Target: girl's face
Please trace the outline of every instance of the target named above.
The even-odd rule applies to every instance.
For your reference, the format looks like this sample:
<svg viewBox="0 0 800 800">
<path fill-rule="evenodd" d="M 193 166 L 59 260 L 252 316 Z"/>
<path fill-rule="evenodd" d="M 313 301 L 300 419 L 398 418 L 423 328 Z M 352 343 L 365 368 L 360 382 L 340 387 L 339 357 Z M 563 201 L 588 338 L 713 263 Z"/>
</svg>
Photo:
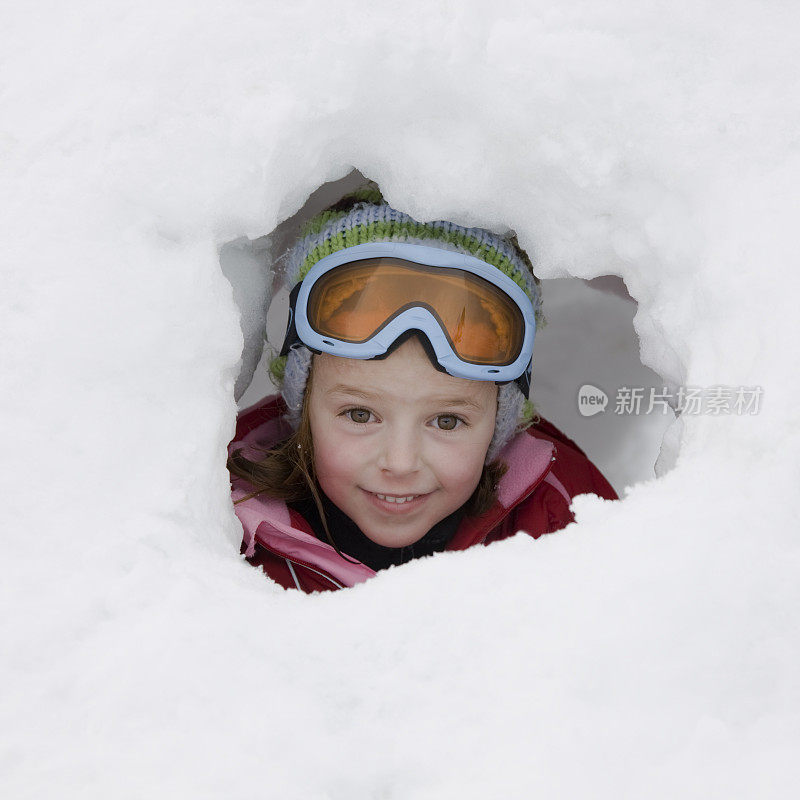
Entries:
<svg viewBox="0 0 800 800">
<path fill-rule="evenodd" d="M 497 389 L 495 383 L 457 378 L 435 370 L 416 338 L 410 338 L 384 360 L 353 360 L 325 354 L 314 356 L 312 385 L 308 403 L 316 472 L 322 491 L 373 541 L 386 547 L 401 547 L 418 541 L 436 524 L 467 502 L 478 484 L 495 425 Z"/>
</svg>

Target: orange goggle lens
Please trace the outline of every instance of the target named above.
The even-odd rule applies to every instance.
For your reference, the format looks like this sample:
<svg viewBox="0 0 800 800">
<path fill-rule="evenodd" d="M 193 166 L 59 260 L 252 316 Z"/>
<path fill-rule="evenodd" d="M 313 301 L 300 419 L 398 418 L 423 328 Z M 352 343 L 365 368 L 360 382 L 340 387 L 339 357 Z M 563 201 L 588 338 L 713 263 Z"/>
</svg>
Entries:
<svg viewBox="0 0 800 800">
<path fill-rule="evenodd" d="M 458 357 L 465 362 L 499 366 L 511 363 L 518 357 L 522 346 L 525 326 L 523 314 L 514 301 L 500 289 L 481 277 L 460 269 L 429 266 L 389 257 L 380 257 L 348 263 L 335 268 L 318 279 L 310 291 L 306 307 L 307 321 L 318 334 L 351 343 L 365 343 L 397 316 L 412 307 L 425 307 L 436 318 Z"/>
</svg>

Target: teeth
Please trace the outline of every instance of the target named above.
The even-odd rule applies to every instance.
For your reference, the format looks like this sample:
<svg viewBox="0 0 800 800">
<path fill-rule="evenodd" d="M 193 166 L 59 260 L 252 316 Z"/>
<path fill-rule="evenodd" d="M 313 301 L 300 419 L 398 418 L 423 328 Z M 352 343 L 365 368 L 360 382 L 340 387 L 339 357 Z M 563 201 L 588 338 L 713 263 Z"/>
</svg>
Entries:
<svg viewBox="0 0 800 800">
<path fill-rule="evenodd" d="M 420 495 L 413 495 L 401 497 L 391 496 L 376 493 L 376 496 L 380 499 L 392 503 L 402 504 L 412 500 Z"/>
</svg>

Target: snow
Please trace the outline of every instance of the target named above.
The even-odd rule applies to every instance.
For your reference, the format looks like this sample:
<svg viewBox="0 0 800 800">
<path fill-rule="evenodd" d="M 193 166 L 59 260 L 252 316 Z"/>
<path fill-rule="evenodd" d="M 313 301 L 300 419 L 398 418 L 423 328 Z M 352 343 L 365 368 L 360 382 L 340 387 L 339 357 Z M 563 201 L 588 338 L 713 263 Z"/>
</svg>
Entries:
<svg viewBox="0 0 800 800">
<path fill-rule="evenodd" d="M 501 2 L 373 4 L 211 2 L 54 4 L 40 1 L 4 8 L 0 139 L 3 264 L 0 426 L 3 451 L 0 711 L 0 790 L 4 797 L 440 798 L 485 796 L 750 798 L 794 796 L 800 727 L 798 608 L 798 332 L 794 308 L 798 203 L 797 9 L 786 2 Z M 543 277 L 549 324 L 540 334 L 534 398 L 625 490 L 622 503 L 576 498 L 577 524 L 539 541 L 520 536 L 488 548 L 421 559 L 345 592 L 311 596 L 281 590 L 242 560 L 223 459 L 241 394 L 258 359 L 264 308 L 282 289 L 264 270 L 265 236 L 301 209 L 317 188 L 355 169 L 378 181 L 390 203 L 418 217 L 515 230 Z M 584 381 L 612 390 L 633 380 L 655 386 L 762 386 L 760 414 L 576 418 L 575 391 Z M 634 301 L 592 287 L 593 278 L 620 277 Z"/>
</svg>

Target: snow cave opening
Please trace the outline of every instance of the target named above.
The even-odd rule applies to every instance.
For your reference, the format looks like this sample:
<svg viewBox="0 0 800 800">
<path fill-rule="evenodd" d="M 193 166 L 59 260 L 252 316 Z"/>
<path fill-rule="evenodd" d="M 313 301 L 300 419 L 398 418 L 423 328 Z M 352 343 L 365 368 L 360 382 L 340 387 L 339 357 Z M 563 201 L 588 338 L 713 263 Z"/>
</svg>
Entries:
<svg viewBox="0 0 800 800">
<path fill-rule="evenodd" d="M 667 380 L 641 362 L 639 338 L 632 323 L 638 306 L 620 275 L 607 274 L 589 280 L 573 277 L 541 280 L 546 324 L 536 334 L 531 398 L 538 412 L 572 438 L 584 450 L 622 497 L 625 488 L 661 475 L 673 468 L 677 454 L 674 447 L 662 447 L 667 430 L 676 422 L 675 406 Z M 290 245 L 300 224 L 364 181 L 364 176 L 355 169 L 343 179 L 326 183 L 310 194 L 301 208 L 271 231 L 254 239 L 239 237 L 219 247 L 221 269 L 232 286 L 244 340 L 241 369 L 235 385 L 235 399 L 240 410 L 277 391 L 268 374 L 269 358 L 281 348 L 287 319 L 289 289 L 270 270 L 270 262 Z"/>
</svg>

